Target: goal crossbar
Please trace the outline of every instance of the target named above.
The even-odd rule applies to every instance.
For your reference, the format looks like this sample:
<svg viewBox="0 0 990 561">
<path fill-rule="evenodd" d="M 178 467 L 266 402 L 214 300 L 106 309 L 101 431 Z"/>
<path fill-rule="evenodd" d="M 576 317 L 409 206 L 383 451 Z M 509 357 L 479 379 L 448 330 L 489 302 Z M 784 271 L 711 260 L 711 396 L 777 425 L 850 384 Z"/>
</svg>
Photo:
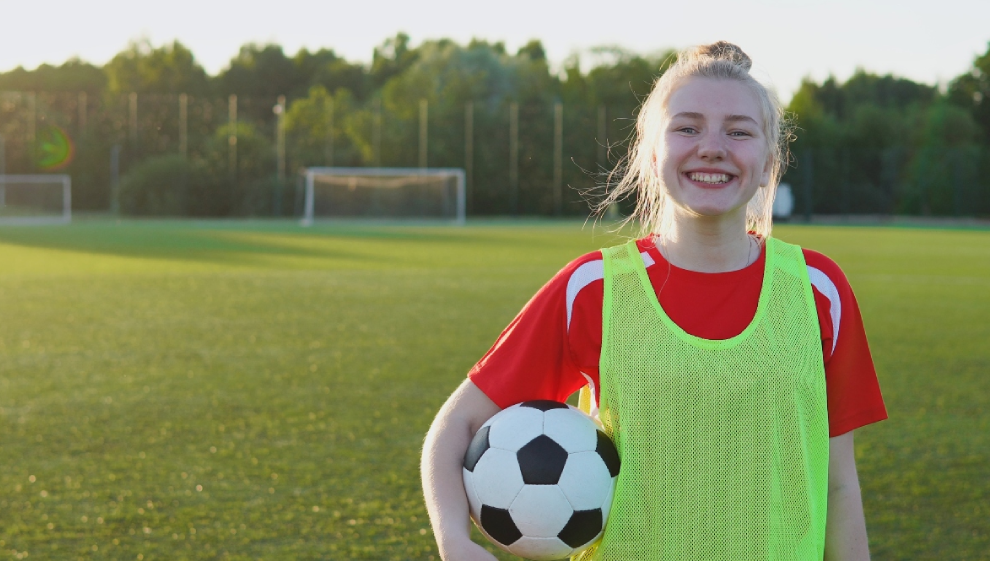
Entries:
<svg viewBox="0 0 990 561">
<path fill-rule="evenodd" d="M 320 181 L 340 185 L 375 186 L 381 188 L 397 188 L 404 185 L 404 181 L 397 178 L 455 178 L 456 185 L 456 214 L 455 223 L 462 226 L 465 222 L 466 200 L 465 171 L 459 168 L 361 168 L 339 167 L 313 167 L 305 169 L 305 191 L 302 226 L 311 226 L 314 220 L 315 200 L 315 186 L 318 176 Z M 373 181 L 368 178 L 396 178 L 395 180 L 378 179 Z"/>
<path fill-rule="evenodd" d="M 71 223 L 71 177 L 66 174 L 44 174 L 16 175 L 0 174 L 0 206 L 6 204 L 6 189 L 8 184 L 61 184 L 63 208 L 61 214 L 53 217 L 6 217 L 0 218 L 0 224 L 36 224 L 56 222 Z"/>
</svg>

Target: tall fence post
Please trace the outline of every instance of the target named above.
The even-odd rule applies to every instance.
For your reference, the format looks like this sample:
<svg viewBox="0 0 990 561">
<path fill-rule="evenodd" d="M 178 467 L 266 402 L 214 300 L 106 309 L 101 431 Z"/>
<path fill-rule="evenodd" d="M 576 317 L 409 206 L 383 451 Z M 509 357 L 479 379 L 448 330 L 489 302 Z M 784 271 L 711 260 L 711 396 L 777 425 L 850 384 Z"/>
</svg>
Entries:
<svg viewBox="0 0 990 561">
<path fill-rule="evenodd" d="M 563 104 L 557 101 L 554 105 L 554 160 L 553 183 L 553 194 L 554 214 L 558 216 L 562 214 L 562 186 L 563 180 L 562 175 L 563 145 Z"/>
<path fill-rule="evenodd" d="M 29 92 L 27 95 L 28 110 L 27 131 L 28 154 L 30 159 L 29 166 L 32 171 L 36 168 L 37 160 L 36 132 L 37 122 L 36 92 Z"/>
<path fill-rule="evenodd" d="M 960 217 L 962 213 L 963 186 L 961 168 L 961 152 L 960 148 L 948 149 L 952 157 L 949 160 L 953 167 L 953 171 L 952 175 L 953 181 L 953 213 L 956 218 Z"/>
<path fill-rule="evenodd" d="M 188 158 L 188 96 L 185 92 L 179 95 L 179 153 L 184 158 Z"/>
<path fill-rule="evenodd" d="M 422 170 L 428 167 L 428 99 L 420 99 L 419 104 L 419 166 Z"/>
<path fill-rule="evenodd" d="M 332 97 L 327 97 L 325 107 L 327 131 L 325 141 L 325 166 L 334 167 L 334 101 Z"/>
<path fill-rule="evenodd" d="M 519 147 L 518 138 L 519 134 L 518 117 L 519 108 L 518 103 L 512 102 L 509 108 L 509 161 L 510 197 L 510 214 L 514 216 L 518 214 L 519 198 Z"/>
<path fill-rule="evenodd" d="M 276 116 L 276 138 L 277 178 L 275 189 L 273 204 L 273 212 L 275 216 L 281 216 L 281 209 L 282 187 L 285 181 L 286 171 L 286 144 L 285 125 L 286 99 L 284 95 L 277 97 L 277 103 L 274 108 Z"/>
<path fill-rule="evenodd" d="M 228 121 L 229 125 L 228 144 L 228 172 L 231 179 L 236 181 L 238 163 L 237 144 L 237 95 L 231 94 L 228 98 Z"/>
<path fill-rule="evenodd" d="M 373 167 L 381 167 L 381 154 L 382 132 L 382 121 L 383 119 L 381 98 L 376 98 L 373 104 L 372 142 L 373 146 Z"/>
<path fill-rule="evenodd" d="M 128 109 L 129 139 L 131 146 L 131 157 L 136 156 L 139 130 L 138 123 L 138 94 L 135 92 L 131 92 L 128 97 Z"/>
<path fill-rule="evenodd" d="M 803 176 L 805 205 L 804 206 L 805 221 L 810 223 L 813 212 L 813 191 L 812 187 L 813 175 L 813 152 L 809 149 L 804 152 L 803 164 L 804 172 Z"/>
<path fill-rule="evenodd" d="M 119 215 L 120 211 L 120 160 L 121 148 L 120 144 L 114 144 L 111 149 L 110 167 L 111 191 L 110 210 L 113 215 Z"/>
<path fill-rule="evenodd" d="M 843 218 L 847 220 L 850 210 L 851 173 L 850 164 L 850 154 L 848 149 L 843 149 L 841 153 L 841 159 L 842 165 L 841 169 L 842 191 L 842 210 Z"/>
<path fill-rule="evenodd" d="M 466 213 L 471 210 L 472 196 L 472 191 L 474 184 L 474 103 L 468 101 L 465 105 L 465 171 L 466 178 L 465 185 Z"/>
<path fill-rule="evenodd" d="M 608 145 L 607 134 L 607 110 L 605 105 L 599 105 L 597 113 L 597 162 L 599 166 L 599 172 L 607 167 L 607 149 Z"/>
<path fill-rule="evenodd" d="M 80 91 L 77 97 L 78 127 L 77 135 L 80 137 L 84 136 L 87 127 L 88 115 L 88 97 L 86 91 Z"/>
</svg>

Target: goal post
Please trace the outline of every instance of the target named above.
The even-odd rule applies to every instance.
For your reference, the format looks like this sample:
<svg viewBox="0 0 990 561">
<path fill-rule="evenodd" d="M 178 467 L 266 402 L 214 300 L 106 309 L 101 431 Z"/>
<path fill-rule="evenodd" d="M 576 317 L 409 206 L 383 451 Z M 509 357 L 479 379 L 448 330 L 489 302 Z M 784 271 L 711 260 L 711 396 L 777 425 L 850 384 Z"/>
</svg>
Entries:
<svg viewBox="0 0 990 561">
<path fill-rule="evenodd" d="M 0 175 L 0 224 L 47 224 L 71 222 L 71 176 L 63 174 L 29 174 L 27 175 Z"/>
<path fill-rule="evenodd" d="M 459 225 L 465 224 L 466 202 L 465 171 L 458 168 L 370 168 L 315 167 L 304 169 L 305 187 L 301 226 L 311 226 L 317 217 L 340 218 L 344 217 L 363 218 L 412 218 L 447 219 Z"/>
</svg>

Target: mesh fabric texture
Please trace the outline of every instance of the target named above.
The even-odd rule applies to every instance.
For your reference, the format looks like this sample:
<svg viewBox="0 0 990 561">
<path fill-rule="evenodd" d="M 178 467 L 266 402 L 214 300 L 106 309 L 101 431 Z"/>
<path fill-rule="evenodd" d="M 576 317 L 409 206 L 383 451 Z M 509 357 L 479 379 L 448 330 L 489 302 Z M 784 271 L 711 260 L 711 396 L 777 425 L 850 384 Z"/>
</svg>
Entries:
<svg viewBox="0 0 990 561">
<path fill-rule="evenodd" d="M 769 560 L 790 561 L 823 559 L 827 501 L 828 431 L 824 367 L 815 306 L 801 248 L 769 237 L 763 285 L 754 319 L 741 334 L 726 340 L 704 340 L 684 332 L 662 310 L 634 243 L 603 250 L 605 267 L 600 419 L 623 459 L 615 496 L 603 539 L 575 559 L 611 561 L 650 560 Z"/>
</svg>

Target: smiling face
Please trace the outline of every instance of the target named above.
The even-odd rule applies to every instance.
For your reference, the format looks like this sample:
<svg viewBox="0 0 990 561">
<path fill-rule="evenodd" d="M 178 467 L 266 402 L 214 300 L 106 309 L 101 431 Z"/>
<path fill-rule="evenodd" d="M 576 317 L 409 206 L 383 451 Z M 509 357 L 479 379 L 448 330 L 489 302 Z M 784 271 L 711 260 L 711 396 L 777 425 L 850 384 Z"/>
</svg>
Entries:
<svg viewBox="0 0 990 561">
<path fill-rule="evenodd" d="M 677 208 L 677 216 L 729 217 L 745 221 L 746 205 L 761 186 L 769 183 L 771 168 L 770 151 L 764 130 L 759 97 L 747 84 L 736 80 L 694 77 L 684 79 L 668 97 L 664 113 L 663 139 L 656 155 L 657 167 L 667 191 Z"/>
</svg>

